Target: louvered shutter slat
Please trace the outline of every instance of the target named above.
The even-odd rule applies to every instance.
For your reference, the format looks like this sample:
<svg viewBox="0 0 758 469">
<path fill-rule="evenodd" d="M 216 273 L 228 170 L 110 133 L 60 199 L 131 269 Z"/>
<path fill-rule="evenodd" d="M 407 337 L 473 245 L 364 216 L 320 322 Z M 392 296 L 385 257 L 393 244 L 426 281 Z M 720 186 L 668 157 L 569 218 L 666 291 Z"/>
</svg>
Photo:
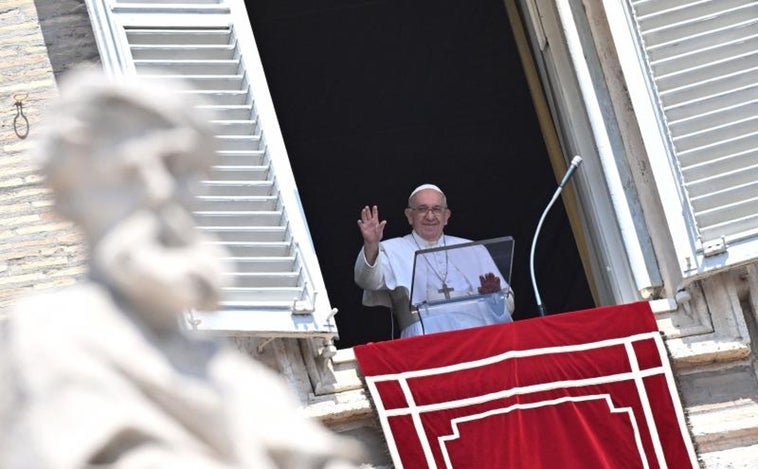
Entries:
<svg viewBox="0 0 758 469">
<path fill-rule="evenodd" d="M 127 4 L 146 4 L 155 6 L 156 5 L 184 5 L 188 4 L 195 5 L 218 5 L 224 3 L 224 0 L 119 0 L 118 3 L 122 5 Z"/>
<path fill-rule="evenodd" d="M 256 166 L 263 166 L 264 164 L 263 158 L 264 152 L 260 150 L 238 150 L 236 151 L 219 151 L 218 154 L 219 164 L 224 165 L 239 166 L 248 164 Z"/>
<path fill-rule="evenodd" d="M 276 208 L 279 200 L 275 197 L 238 196 L 219 197 L 217 196 L 202 196 L 200 199 L 204 208 L 213 211 L 225 210 L 244 211 L 257 211 L 272 210 Z"/>
<path fill-rule="evenodd" d="M 233 196 L 238 195 L 240 190 L 244 190 L 247 195 L 269 195 L 273 193 L 273 185 L 272 181 L 230 181 L 206 180 L 201 183 L 204 185 L 204 193 L 208 195 L 224 196 L 229 195 Z"/>
<path fill-rule="evenodd" d="M 245 270 L 249 272 L 292 272 L 295 266 L 295 258 L 291 256 L 288 257 L 282 256 L 281 257 L 269 258 L 261 257 L 245 258 L 239 257 L 234 260 L 239 264 L 245 264 Z"/>
<path fill-rule="evenodd" d="M 702 193 L 706 192 L 709 186 L 713 185 L 713 192 L 720 190 L 716 185 L 716 180 L 721 177 L 727 181 L 722 184 L 722 189 L 726 187 L 738 186 L 754 180 L 755 174 L 750 164 L 751 160 L 750 154 L 743 159 L 743 155 L 737 154 L 714 160 L 698 165 L 689 166 L 683 170 L 683 172 L 693 190 Z M 718 165 L 719 172 L 714 172 L 713 165 Z M 702 189 L 697 188 L 698 185 L 703 185 Z"/>
<path fill-rule="evenodd" d="M 690 108 L 691 114 L 677 121 L 670 121 L 670 127 L 676 134 L 684 136 L 713 129 L 718 129 L 727 126 L 733 122 L 744 122 L 752 120 L 758 115 L 758 96 L 755 99 L 749 96 L 750 101 L 733 104 L 731 103 L 716 103 L 716 106 L 708 108 L 693 106 Z M 754 92 L 758 95 L 758 89 Z"/>
<path fill-rule="evenodd" d="M 656 68 L 661 77 L 680 74 L 687 74 L 691 71 L 700 69 L 706 64 L 718 64 L 743 58 L 750 58 L 758 48 L 758 35 L 753 31 L 750 36 L 731 39 L 726 37 L 721 41 L 717 41 L 718 46 L 714 46 L 712 37 L 700 38 L 703 43 L 700 47 L 693 46 L 687 51 L 673 51 L 669 49 L 651 52 L 650 56 L 652 65 Z M 713 57 L 704 62 L 702 57 L 705 53 Z M 668 53 L 666 57 L 663 53 Z"/>
<path fill-rule="evenodd" d="M 233 181 L 237 180 L 248 181 L 260 181 L 268 179 L 269 171 L 269 166 L 235 165 L 233 166 L 214 166 L 212 169 L 212 175 L 215 180 L 226 180 Z"/>
<path fill-rule="evenodd" d="M 163 70 L 192 80 L 208 80 L 224 78 L 230 82 L 238 85 L 232 89 L 240 89 L 240 83 L 242 76 L 239 71 L 240 66 L 239 62 L 233 59 L 229 60 L 212 60 L 206 59 L 199 61 L 198 59 L 176 60 L 156 59 L 158 60 L 135 60 L 135 65 L 138 71 L 155 67 L 159 67 Z M 210 83 L 205 81 L 204 84 Z"/>
<path fill-rule="evenodd" d="M 146 45 L 155 47 L 157 45 L 169 45 L 176 48 L 200 48 L 210 45 L 215 45 L 230 46 L 232 43 L 232 34 L 230 29 L 201 29 L 197 28 L 167 29 L 153 28 L 149 29 L 129 28 L 126 32 L 127 39 L 131 47 L 135 46 Z M 140 47 L 135 48 L 139 51 Z"/>
<path fill-rule="evenodd" d="M 248 99 L 249 97 L 246 91 L 233 91 L 228 90 L 224 91 L 210 90 L 205 91 L 201 90 L 199 91 L 185 91 L 189 94 L 199 95 L 203 100 L 214 103 L 218 106 L 244 106 L 249 104 Z"/>
<path fill-rule="evenodd" d="M 271 243 L 272 242 L 288 242 L 288 234 L 285 229 L 278 227 L 265 226 L 259 227 L 244 226 L 236 227 L 218 227 L 210 226 L 209 229 L 212 230 L 218 239 L 223 242 L 244 242 L 253 239 L 258 243 L 263 242 Z"/>
<path fill-rule="evenodd" d="M 216 236 L 220 241 L 228 243 L 241 242 L 245 242 L 254 239 L 257 243 L 264 242 L 268 243 L 275 242 L 288 242 L 289 235 L 284 228 L 267 226 L 257 227 L 246 226 L 234 227 L 216 227 L 210 226 L 209 229 L 213 231 Z"/>
<path fill-rule="evenodd" d="M 260 150 L 262 141 L 260 135 L 240 135 L 236 136 L 232 135 L 221 135 L 217 137 L 219 150 L 224 151 L 251 151 Z"/>
<path fill-rule="evenodd" d="M 290 256 L 292 253 L 292 245 L 288 240 L 279 242 L 255 241 L 222 241 L 214 243 L 225 247 L 235 258 L 262 257 Z"/>
<path fill-rule="evenodd" d="M 229 105 L 219 104 L 217 105 L 203 105 L 201 107 L 217 114 L 223 112 L 229 120 L 242 120 L 249 119 L 252 114 L 252 105 L 248 104 L 236 105 Z"/>
<path fill-rule="evenodd" d="M 691 152 L 697 154 L 698 150 L 703 149 L 711 149 L 716 146 L 720 146 L 726 144 L 739 145 L 742 140 L 748 145 L 747 149 L 756 148 L 754 138 L 757 134 L 756 131 L 758 127 L 756 120 L 758 116 L 754 115 L 740 120 L 738 113 L 734 113 L 729 119 L 729 116 L 721 116 L 725 119 L 720 124 L 717 120 L 711 123 L 712 127 L 707 128 L 694 132 L 684 134 L 674 137 L 674 141 L 681 153 L 685 155 Z M 736 148 L 739 152 L 739 146 L 729 147 Z M 706 157 L 712 159 L 712 154 Z M 729 149 L 723 148 L 727 151 L 734 151 Z"/>
<path fill-rule="evenodd" d="M 261 226 L 277 226 L 282 224 L 283 220 L 283 213 L 280 211 L 226 211 L 222 212 L 206 211 L 197 211 L 196 218 L 202 226 L 221 227 Z"/>
<path fill-rule="evenodd" d="M 256 134 L 258 130 L 255 121 L 250 119 L 247 120 L 243 119 L 234 119 L 230 117 L 230 120 L 220 121 L 215 121 L 216 126 L 221 134 L 244 134 L 249 135 Z"/>
<path fill-rule="evenodd" d="M 205 45 L 181 46 L 177 45 L 169 46 L 164 46 L 153 44 L 147 44 L 149 45 L 132 47 L 131 50 L 135 61 L 166 60 L 170 59 L 177 60 L 230 60 L 234 59 L 236 49 L 232 46 L 224 44 L 218 45 Z"/>
</svg>

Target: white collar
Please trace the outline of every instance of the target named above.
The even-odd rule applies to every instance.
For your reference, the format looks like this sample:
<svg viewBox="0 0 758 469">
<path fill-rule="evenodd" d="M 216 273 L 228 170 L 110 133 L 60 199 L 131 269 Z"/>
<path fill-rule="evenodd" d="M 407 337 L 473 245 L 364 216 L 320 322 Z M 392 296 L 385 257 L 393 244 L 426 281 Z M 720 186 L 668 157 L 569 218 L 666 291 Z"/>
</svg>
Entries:
<svg viewBox="0 0 758 469">
<path fill-rule="evenodd" d="M 417 245 L 425 249 L 437 247 L 441 245 L 446 245 L 445 238 L 444 232 L 436 241 L 429 241 L 423 238 L 414 231 L 416 230 L 412 230 L 411 236 L 413 237 Z"/>
</svg>

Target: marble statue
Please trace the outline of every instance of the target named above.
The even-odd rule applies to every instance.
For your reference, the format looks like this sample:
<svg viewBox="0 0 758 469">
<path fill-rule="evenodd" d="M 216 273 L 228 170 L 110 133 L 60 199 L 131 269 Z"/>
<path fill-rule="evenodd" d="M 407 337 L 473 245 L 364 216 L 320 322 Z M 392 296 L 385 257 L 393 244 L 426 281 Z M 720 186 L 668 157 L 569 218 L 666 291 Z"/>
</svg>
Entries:
<svg viewBox="0 0 758 469">
<path fill-rule="evenodd" d="M 149 82 L 133 77 L 114 81 L 92 70 L 72 72 L 61 83 L 61 97 L 48 114 L 46 129 L 34 147 L 47 183 L 54 193 L 56 209 L 81 227 L 88 247 L 88 275 L 76 285 L 18 300 L 4 325 L 0 345 L 0 468 L 69 468 L 92 467 L 135 468 L 320 468 L 357 467 L 363 447 L 305 418 L 289 389 L 276 373 L 220 342 L 187 334 L 179 313 L 191 309 L 210 311 L 216 307 L 224 276 L 223 253 L 195 228 L 190 212 L 194 189 L 213 162 L 214 139 L 209 117 L 194 106 L 190 94 L 175 92 L 183 85 L 163 80 Z"/>
</svg>

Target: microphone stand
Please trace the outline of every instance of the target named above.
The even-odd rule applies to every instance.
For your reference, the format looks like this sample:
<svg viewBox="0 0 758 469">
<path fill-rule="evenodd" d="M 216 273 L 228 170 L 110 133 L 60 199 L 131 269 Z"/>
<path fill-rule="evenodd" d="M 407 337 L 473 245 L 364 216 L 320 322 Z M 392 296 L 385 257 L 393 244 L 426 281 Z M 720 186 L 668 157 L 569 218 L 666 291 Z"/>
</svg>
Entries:
<svg viewBox="0 0 758 469">
<path fill-rule="evenodd" d="M 530 269 L 531 279 L 538 310 L 539 316 L 545 316 L 545 310 L 537 285 L 534 269 L 534 256 L 538 237 L 543 223 L 549 211 L 557 199 L 565 185 L 576 170 L 582 164 L 582 158 L 578 155 L 573 158 L 567 171 L 552 197 L 542 214 L 539 220 L 532 242 L 530 256 Z"/>
</svg>

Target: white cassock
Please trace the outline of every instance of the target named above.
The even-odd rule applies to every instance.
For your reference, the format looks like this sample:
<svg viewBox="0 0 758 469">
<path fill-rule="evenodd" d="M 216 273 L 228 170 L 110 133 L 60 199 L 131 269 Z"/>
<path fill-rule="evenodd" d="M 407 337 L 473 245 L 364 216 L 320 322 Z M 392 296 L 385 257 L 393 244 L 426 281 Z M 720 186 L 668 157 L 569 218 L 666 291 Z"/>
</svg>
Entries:
<svg viewBox="0 0 758 469">
<path fill-rule="evenodd" d="M 355 282 L 364 289 L 363 305 L 393 307 L 389 292 L 403 286 L 409 293 L 412 287 L 412 304 L 418 307 L 420 320 L 405 326 L 400 335 L 404 337 L 509 322 L 514 309 L 513 292 L 484 246 L 478 245 L 424 254 L 416 259 L 415 282 L 413 266 L 416 251 L 444 245 L 449 246 L 471 242 L 467 239 L 446 235 L 436 245 L 422 244 L 421 238 L 412 234 L 380 242 L 379 256 L 373 267 L 367 263 L 363 251 L 359 253 L 355 267 Z M 480 275 L 493 272 L 500 280 L 502 295 L 483 298 L 479 295 Z M 446 289 L 451 299 L 445 296 Z"/>
</svg>

